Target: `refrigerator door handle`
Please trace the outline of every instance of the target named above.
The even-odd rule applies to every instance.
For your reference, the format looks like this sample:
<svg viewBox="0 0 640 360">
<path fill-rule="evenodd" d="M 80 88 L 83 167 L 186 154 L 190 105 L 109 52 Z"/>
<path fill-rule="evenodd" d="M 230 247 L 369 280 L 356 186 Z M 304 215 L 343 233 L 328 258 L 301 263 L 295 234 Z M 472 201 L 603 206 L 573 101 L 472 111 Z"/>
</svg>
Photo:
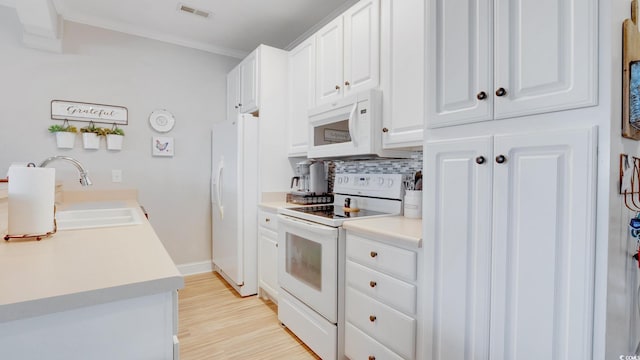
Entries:
<svg viewBox="0 0 640 360">
<path fill-rule="evenodd" d="M 216 193 L 217 203 L 220 214 L 220 218 L 223 219 L 224 215 L 224 209 L 222 195 L 222 185 L 223 175 L 224 163 L 222 157 L 218 165 L 218 167 L 216 185 Z"/>
</svg>

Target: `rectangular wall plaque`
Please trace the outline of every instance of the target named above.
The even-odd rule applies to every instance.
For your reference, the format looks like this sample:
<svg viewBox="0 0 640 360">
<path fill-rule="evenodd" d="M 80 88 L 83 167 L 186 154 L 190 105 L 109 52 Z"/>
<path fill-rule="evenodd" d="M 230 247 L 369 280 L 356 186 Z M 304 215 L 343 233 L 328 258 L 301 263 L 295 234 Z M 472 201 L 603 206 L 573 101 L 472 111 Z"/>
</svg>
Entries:
<svg viewBox="0 0 640 360">
<path fill-rule="evenodd" d="M 51 119 L 58 120 L 68 120 L 104 123 L 124 125 L 128 125 L 128 111 L 126 107 L 98 104 L 84 103 L 69 101 L 51 100 Z"/>
</svg>

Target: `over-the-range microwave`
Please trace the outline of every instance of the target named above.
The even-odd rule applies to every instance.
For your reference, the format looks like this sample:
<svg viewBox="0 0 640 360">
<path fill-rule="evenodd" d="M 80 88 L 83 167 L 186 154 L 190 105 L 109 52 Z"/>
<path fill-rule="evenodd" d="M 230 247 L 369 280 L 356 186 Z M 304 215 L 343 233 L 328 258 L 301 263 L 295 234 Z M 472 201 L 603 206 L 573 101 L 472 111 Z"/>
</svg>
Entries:
<svg viewBox="0 0 640 360">
<path fill-rule="evenodd" d="M 407 158 L 412 154 L 408 151 L 390 150 L 382 150 L 382 94 L 380 90 L 372 89 L 315 108 L 309 111 L 309 144 L 307 158 L 325 159 L 338 158 L 374 158 L 378 157 L 401 158 Z"/>
</svg>

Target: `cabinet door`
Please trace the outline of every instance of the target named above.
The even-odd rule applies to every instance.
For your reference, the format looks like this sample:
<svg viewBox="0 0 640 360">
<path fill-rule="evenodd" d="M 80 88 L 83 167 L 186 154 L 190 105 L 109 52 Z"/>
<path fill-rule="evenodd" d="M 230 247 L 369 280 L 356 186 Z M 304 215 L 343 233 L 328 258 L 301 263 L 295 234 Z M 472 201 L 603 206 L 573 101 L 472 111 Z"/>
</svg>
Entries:
<svg viewBox="0 0 640 360">
<path fill-rule="evenodd" d="M 494 136 L 495 155 L 505 157 L 502 163 L 494 163 L 494 228 L 490 360 L 515 359 L 524 360 L 580 358 L 592 359 L 595 229 L 595 129 L 580 129 L 532 134 Z"/>
<path fill-rule="evenodd" d="M 597 60 L 597 0 L 496 0 L 495 55 L 495 89 L 504 88 L 507 95 L 495 98 L 495 118 L 502 118 L 567 109 L 596 104 Z"/>
<path fill-rule="evenodd" d="M 493 119 L 493 60 L 492 55 L 493 9 L 491 0 L 434 0 L 427 2 L 427 20 L 426 86 L 427 127 L 433 128 Z"/>
<path fill-rule="evenodd" d="M 316 33 L 316 46 L 317 50 L 316 73 L 316 105 L 328 103 L 342 97 L 343 93 L 343 19 L 344 17 L 340 16 L 329 23 Z"/>
<path fill-rule="evenodd" d="M 290 52 L 289 57 L 289 124 L 288 128 L 289 134 L 289 156 L 306 156 L 308 144 L 309 130 L 308 110 L 313 107 L 315 100 L 315 37 L 310 37 Z"/>
<path fill-rule="evenodd" d="M 425 279 L 425 359 L 436 360 L 461 359 L 489 360 L 489 350 L 491 267 L 491 216 L 492 138 L 487 136 L 426 143 L 425 160 L 425 182 L 426 186 L 425 213 L 434 215 L 425 217 L 424 249 Z"/>
<path fill-rule="evenodd" d="M 378 86 L 379 82 L 380 56 L 380 0 L 364 0 L 349 8 L 344 14 L 344 90 L 344 96 Z"/>
<path fill-rule="evenodd" d="M 388 130 L 382 134 L 383 148 L 392 148 L 412 146 L 422 146 L 424 121 L 424 21 L 425 1 L 419 0 L 405 0 L 401 1 L 387 0 L 381 0 L 381 86 L 384 92 L 383 101 L 383 126 Z"/>
<path fill-rule="evenodd" d="M 258 66 L 257 51 L 254 51 L 243 60 L 240 65 L 240 107 L 242 113 L 252 113 L 258 109 Z"/>
<path fill-rule="evenodd" d="M 226 117 L 228 121 L 232 121 L 236 119 L 239 112 L 240 94 L 240 68 L 241 67 L 237 66 L 227 74 L 226 92 L 227 98 L 227 112 Z"/>
<path fill-rule="evenodd" d="M 277 241 L 278 237 L 276 233 L 263 227 L 259 227 L 259 261 L 258 259 L 259 266 L 258 272 L 259 282 L 259 287 L 266 292 L 277 302 L 278 292 L 279 288 L 277 274 L 277 261 L 278 245 Z M 277 215 L 273 214 L 274 218 Z"/>
</svg>

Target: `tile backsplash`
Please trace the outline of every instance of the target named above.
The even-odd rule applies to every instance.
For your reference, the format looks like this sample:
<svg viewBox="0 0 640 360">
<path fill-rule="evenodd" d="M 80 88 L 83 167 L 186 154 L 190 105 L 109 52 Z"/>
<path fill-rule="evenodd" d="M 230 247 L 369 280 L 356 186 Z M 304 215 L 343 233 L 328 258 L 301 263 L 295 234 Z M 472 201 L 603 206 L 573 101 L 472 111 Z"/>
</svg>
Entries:
<svg viewBox="0 0 640 360">
<path fill-rule="evenodd" d="M 335 178 L 335 174 L 348 173 L 379 174 L 392 174 L 396 173 L 405 174 L 412 174 L 418 171 L 422 171 L 423 162 L 423 155 L 422 151 L 417 151 L 412 153 L 411 158 L 403 159 L 387 159 L 365 160 L 338 160 L 330 161 L 328 165 L 328 173 L 329 191 L 333 191 L 333 182 Z"/>
</svg>

